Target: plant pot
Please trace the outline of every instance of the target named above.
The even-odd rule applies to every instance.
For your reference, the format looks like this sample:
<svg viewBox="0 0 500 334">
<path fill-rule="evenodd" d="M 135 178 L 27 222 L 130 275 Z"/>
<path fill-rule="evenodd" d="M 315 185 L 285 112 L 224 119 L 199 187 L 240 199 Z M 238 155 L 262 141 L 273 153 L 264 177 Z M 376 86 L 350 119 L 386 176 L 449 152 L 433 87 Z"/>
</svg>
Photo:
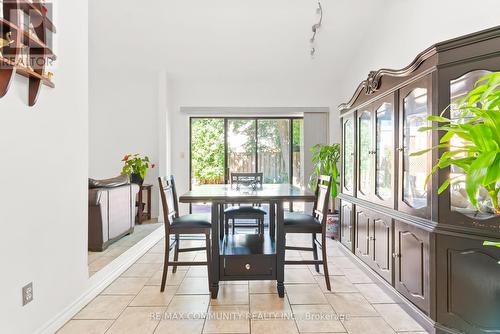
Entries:
<svg viewBox="0 0 500 334">
<path fill-rule="evenodd" d="M 134 173 L 130 175 L 130 182 L 133 183 L 137 184 L 141 187 L 144 181 L 141 177 L 140 174 Z"/>
</svg>

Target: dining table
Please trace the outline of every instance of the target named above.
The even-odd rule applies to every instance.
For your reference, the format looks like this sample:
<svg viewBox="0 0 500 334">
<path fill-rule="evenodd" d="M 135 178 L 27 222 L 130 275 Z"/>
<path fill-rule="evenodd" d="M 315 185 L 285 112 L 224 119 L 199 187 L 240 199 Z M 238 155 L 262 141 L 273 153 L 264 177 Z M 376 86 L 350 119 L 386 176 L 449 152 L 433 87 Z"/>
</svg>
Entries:
<svg viewBox="0 0 500 334">
<path fill-rule="evenodd" d="M 212 259 L 212 266 L 208 273 L 211 298 L 217 298 L 220 281 L 226 281 L 275 280 L 278 294 L 283 298 L 285 293 L 284 284 L 285 250 L 286 244 L 284 226 L 284 204 L 290 202 L 315 202 L 315 194 L 303 188 L 289 184 L 264 184 L 260 186 L 242 186 L 238 187 L 228 184 L 194 186 L 187 192 L 179 197 L 179 203 L 211 203 L 212 238 L 210 255 Z M 269 204 L 269 233 L 260 234 L 256 233 L 224 234 L 223 222 L 224 208 L 235 203 L 246 205 Z"/>
</svg>

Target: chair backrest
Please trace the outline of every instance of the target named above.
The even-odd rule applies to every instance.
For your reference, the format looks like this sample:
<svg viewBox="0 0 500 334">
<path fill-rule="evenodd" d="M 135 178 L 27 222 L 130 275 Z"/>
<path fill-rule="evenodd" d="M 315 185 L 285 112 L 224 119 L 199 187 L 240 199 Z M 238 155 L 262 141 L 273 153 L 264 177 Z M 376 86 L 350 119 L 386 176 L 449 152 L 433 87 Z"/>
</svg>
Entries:
<svg viewBox="0 0 500 334">
<path fill-rule="evenodd" d="M 254 185 L 257 186 L 262 187 L 263 183 L 263 173 L 231 173 L 231 175 L 230 182 L 231 180 L 231 185 L 235 184 L 238 188 L 243 185 L 244 186 Z"/>
<path fill-rule="evenodd" d="M 174 176 L 170 176 L 168 177 L 159 177 L 158 179 L 159 183 L 160 195 L 162 203 L 164 218 L 166 226 L 170 225 L 170 221 L 174 218 L 179 217 L 178 200 L 175 185 Z"/>
<path fill-rule="evenodd" d="M 329 207 L 330 194 L 332 178 L 330 176 L 320 175 L 317 181 L 317 185 L 315 195 L 316 193 L 316 200 L 314 204 L 313 211 L 313 216 L 325 226 L 326 224 L 326 219 Z"/>
</svg>

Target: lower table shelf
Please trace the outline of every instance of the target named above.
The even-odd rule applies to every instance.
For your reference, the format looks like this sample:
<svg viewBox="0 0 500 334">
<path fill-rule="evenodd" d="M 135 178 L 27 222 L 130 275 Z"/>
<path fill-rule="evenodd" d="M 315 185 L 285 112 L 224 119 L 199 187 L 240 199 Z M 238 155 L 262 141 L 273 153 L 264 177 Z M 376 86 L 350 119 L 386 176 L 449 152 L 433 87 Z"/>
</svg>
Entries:
<svg viewBox="0 0 500 334">
<path fill-rule="evenodd" d="M 244 234 L 238 235 L 227 235 L 221 243 L 220 252 L 220 280 L 271 280 L 276 279 L 276 250 L 275 241 L 270 235 Z"/>
</svg>

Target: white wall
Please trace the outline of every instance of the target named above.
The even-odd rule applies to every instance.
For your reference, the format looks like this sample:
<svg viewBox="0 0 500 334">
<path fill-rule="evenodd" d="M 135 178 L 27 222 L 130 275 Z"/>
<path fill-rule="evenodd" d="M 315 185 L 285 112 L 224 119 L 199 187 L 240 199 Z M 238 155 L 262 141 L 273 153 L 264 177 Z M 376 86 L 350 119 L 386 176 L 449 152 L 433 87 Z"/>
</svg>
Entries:
<svg viewBox="0 0 500 334">
<path fill-rule="evenodd" d="M 179 108 L 189 106 L 204 107 L 330 107 L 328 95 L 331 90 L 331 86 L 317 82 L 312 79 L 304 78 L 303 82 L 292 82 L 288 80 L 271 79 L 262 81 L 242 81 L 220 82 L 196 80 L 170 80 L 168 95 L 171 126 L 171 170 L 176 178 L 176 184 L 179 194 L 189 190 L 189 119 L 190 115 L 181 113 Z M 186 211 L 187 205 L 181 205 Z"/>
<path fill-rule="evenodd" d="M 91 49 L 90 55 L 89 84 L 89 176 L 93 178 L 109 178 L 119 175 L 123 164 L 122 159 L 125 154 L 132 153 L 139 153 L 148 156 L 152 162 L 158 165 L 159 155 L 158 94 L 158 74 L 151 71 L 134 71 L 133 75 L 128 71 L 114 71 L 109 69 L 93 66 L 94 58 L 100 57 L 98 49 Z M 154 185 L 152 205 L 153 216 L 158 217 L 158 192 L 157 187 L 158 167 L 148 170 L 145 182 Z M 92 29 L 90 29 L 90 37 L 95 36 Z"/>
<path fill-rule="evenodd" d="M 0 100 L 0 183 L 2 187 L 0 194 L 1 227 L 0 240 L 0 333 L 35 333 L 80 295 L 88 283 L 87 256 L 87 177 L 88 170 L 87 95 L 87 3 L 83 1 L 57 1 L 55 23 L 58 30 L 56 37 L 58 47 L 54 50 L 58 57 L 57 66 L 55 70 L 56 89 L 43 88 L 36 106 L 32 109 L 27 106 L 28 87 L 27 80 L 17 76 L 7 95 Z M 22 308 L 21 287 L 32 281 L 34 288 L 34 301 Z"/>
<path fill-rule="evenodd" d="M 370 70 L 377 70 L 381 68 L 390 68 L 397 69 L 405 67 L 414 59 L 417 54 L 436 43 L 495 26 L 500 25 L 500 0 L 485 0 L 474 2 L 467 0 L 393 0 L 387 1 L 380 14 L 372 14 L 374 23 L 366 33 L 365 39 L 357 47 L 350 62 L 338 76 L 343 81 L 338 86 L 333 103 L 338 105 L 349 100 L 360 82 L 366 78 Z M 337 122 L 334 126 L 340 126 Z"/>
</svg>

